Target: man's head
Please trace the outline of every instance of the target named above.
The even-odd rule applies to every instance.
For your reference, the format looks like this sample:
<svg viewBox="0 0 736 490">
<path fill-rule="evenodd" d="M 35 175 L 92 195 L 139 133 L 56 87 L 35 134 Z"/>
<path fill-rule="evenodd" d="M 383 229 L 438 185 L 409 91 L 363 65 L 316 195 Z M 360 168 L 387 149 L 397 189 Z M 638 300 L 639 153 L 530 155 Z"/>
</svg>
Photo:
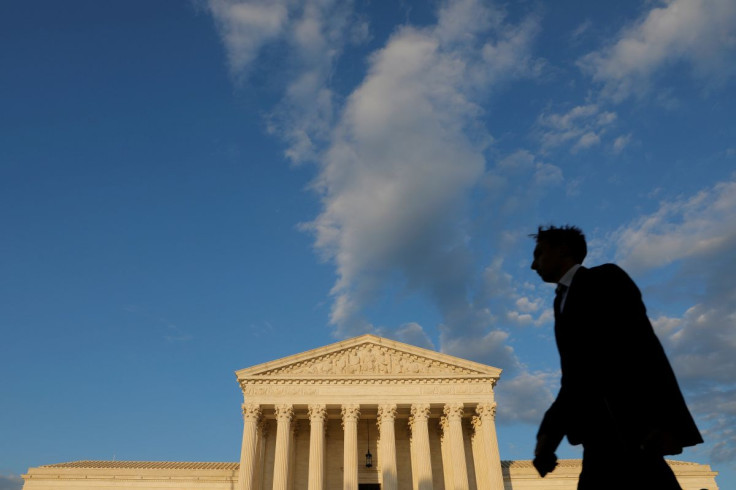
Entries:
<svg viewBox="0 0 736 490">
<path fill-rule="evenodd" d="M 553 226 L 545 228 L 540 226 L 537 233 L 530 236 L 536 239 L 536 246 L 534 252 L 534 258 L 530 268 L 536 271 L 544 282 L 557 283 L 562 277 L 573 265 L 582 263 L 587 253 L 587 247 L 584 234 L 579 228 L 572 226 L 557 227 Z"/>
</svg>

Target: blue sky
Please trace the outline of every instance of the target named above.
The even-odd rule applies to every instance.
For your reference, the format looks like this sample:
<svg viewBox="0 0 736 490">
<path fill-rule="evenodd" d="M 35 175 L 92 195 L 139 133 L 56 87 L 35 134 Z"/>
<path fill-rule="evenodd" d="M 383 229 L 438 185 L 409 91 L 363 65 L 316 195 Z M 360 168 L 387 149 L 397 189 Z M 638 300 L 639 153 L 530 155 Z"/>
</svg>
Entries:
<svg viewBox="0 0 736 490">
<path fill-rule="evenodd" d="M 577 224 L 588 234 L 590 252 L 586 264 L 617 261 L 639 282 L 652 319 L 707 442 L 680 457 L 713 465 L 721 488 L 736 487 L 736 333 L 736 104 L 733 61 L 736 54 L 736 4 L 729 0 L 490 2 L 475 1 L 385 2 L 323 0 L 114 2 L 33 0 L 0 6 L 0 369 L 0 488 L 15 488 L 27 467 L 80 459 L 236 461 L 242 425 L 234 370 L 370 332 L 504 368 L 498 391 L 500 448 L 503 459 L 530 459 L 537 423 L 557 389 L 559 366 L 551 330 L 551 290 L 528 269 L 533 243 L 528 237 L 539 224 Z M 622 397 L 630 373 L 622 358 Z M 577 457 L 577 449 L 564 447 L 560 456 Z"/>
</svg>

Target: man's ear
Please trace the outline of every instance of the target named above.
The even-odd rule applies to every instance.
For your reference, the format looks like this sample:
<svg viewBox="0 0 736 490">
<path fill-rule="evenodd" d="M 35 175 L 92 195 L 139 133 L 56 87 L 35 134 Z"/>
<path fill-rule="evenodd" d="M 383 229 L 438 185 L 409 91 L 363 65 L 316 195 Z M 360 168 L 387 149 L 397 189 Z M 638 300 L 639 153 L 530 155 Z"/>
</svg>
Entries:
<svg viewBox="0 0 736 490">
<path fill-rule="evenodd" d="M 557 248 L 557 252 L 561 258 L 566 259 L 568 259 L 574 261 L 574 259 L 572 251 L 570 246 L 566 244 L 560 244 L 555 248 Z"/>
</svg>

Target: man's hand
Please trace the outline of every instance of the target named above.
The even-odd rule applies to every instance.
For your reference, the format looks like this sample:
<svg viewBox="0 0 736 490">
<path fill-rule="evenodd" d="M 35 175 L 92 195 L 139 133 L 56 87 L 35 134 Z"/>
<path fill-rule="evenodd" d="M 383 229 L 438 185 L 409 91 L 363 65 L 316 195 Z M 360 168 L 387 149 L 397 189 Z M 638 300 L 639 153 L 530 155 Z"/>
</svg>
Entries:
<svg viewBox="0 0 736 490">
<path fill-rule="evenodd" d="M 539 434 L 535 450 L 535 457 L 532 462 L 534 467 L 536 468 L 541 477 L 545 477 L 549 473 L 557 466 L 557 458 L 554 452 L 556 448 L 545 434 Z"/>
<path fill-rule="evenodd" d="M 536 456 L 532 462 L 541 477 L 545 477 L 548 473 L 552 472 L 557 465 L 557 458 L 555 453 L 543 453 Z"/>
</svg>

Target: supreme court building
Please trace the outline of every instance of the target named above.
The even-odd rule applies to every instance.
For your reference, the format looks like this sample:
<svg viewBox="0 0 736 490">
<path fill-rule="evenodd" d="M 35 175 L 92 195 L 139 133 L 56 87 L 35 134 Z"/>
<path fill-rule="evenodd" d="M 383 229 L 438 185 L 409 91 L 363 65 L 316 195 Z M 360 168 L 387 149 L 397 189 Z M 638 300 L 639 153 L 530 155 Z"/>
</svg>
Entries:
<svg viewBox="0 0 736 490">
<path fill-rule="evenodd" d="M 494 388 L 502 370 L 372 335 L 365 335 L 235 372 L 244 397 L 242 408 L 244 421 L 240 461 L 229 463 L 97 461 L 78 461 L 30 468 L 24 479 L 24 490 L 61 489 L 98 490 L 113 489 L 322 490 L 477 490 L 576 489 L 580 460 L 562 460 L 554 472 L 541 480 L 529 461 L 501 461 L 496 433 Z M 669 462 L 684 490 L 716 490 L 715 474 L 708 465 L 683 462 Z M 626 461 L 620 461 L 620 471 L 626 471 Z"/>
</svg>

